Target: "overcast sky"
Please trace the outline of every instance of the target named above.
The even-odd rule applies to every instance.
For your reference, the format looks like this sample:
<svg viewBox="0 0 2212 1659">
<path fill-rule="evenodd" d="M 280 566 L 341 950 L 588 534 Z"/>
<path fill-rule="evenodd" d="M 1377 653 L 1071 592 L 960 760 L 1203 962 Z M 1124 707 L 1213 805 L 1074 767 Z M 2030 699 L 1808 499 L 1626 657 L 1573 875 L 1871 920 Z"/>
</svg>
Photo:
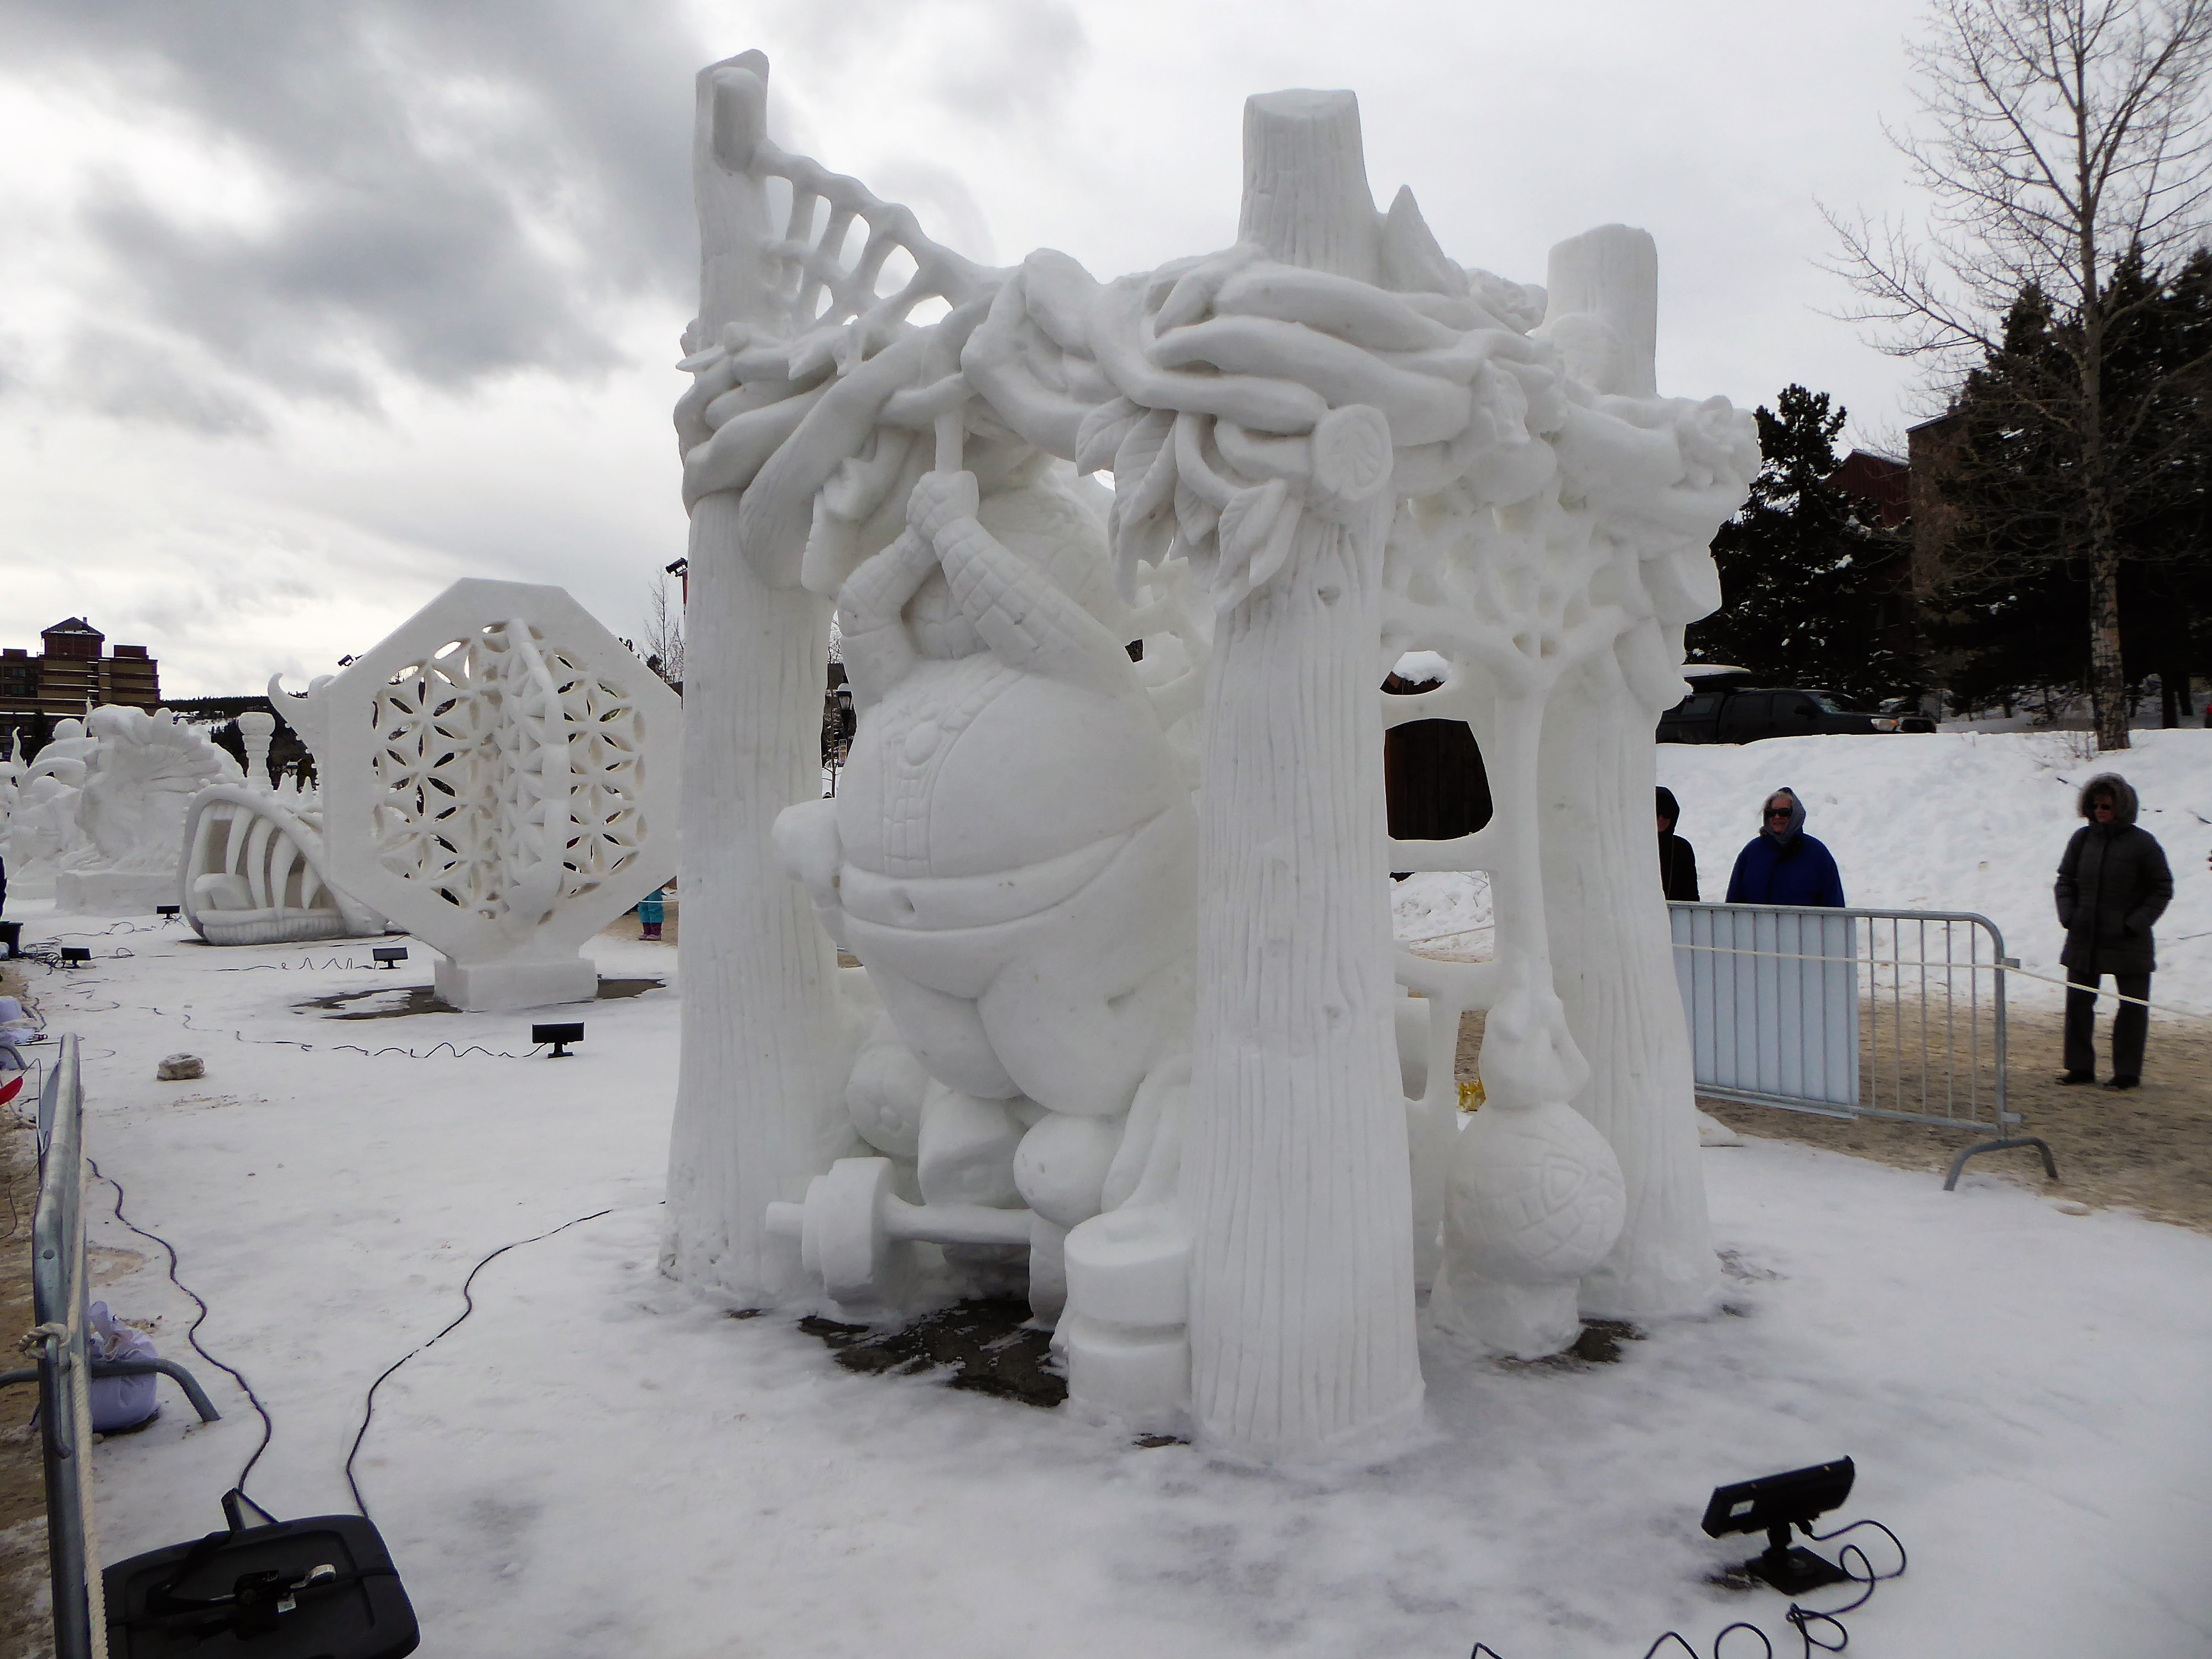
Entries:
<svg viewBox="0 0 2212 1659">
<path fill-rule="evenodd" d="M 1233 240 L 1243 96 L 1291 85 L 1356 90 L 1377 202 L 1410 184 L 1443 246 L 1462 262 L 1540 282 L 1551 243 L 1608 220 L 1649 228 L 1662 255 L 1660 389 L 1758 404 L 1792 380 L 1835 394 L 1871 447 L 1918 416 L 1911 373 L 1829 316 L 1848 296 L 1815 263 L 1832 251 L 1815 204 L 1902 211 L 1911 204 L 1880 124 L 1911 118 L 1903 41 L 1919 27 L 1917 0 L 1597 0 L 1206 3 L 1202 0 L 813 0 L 748 4 L 660 0 L 0 0 L 0 643 L 35 646 L 37 629 L 72 613 L 155 653 L 168 696 L 253 691 L 280 669 L 295 683 L 368 646 L 455 578 L 477 574 L 564 585 L 619 635 L 641 633 L 653 578 L 685 544 L 668 408 L 684 384 L 672 366 L 697 284 L 688 157 L 694 70 L 750 46 L 770 56 L 772 125 L 780 141 L 911 205 L 938 239 L 994 264 L 1049 245 L 1106 277 Z"/>
</svg>

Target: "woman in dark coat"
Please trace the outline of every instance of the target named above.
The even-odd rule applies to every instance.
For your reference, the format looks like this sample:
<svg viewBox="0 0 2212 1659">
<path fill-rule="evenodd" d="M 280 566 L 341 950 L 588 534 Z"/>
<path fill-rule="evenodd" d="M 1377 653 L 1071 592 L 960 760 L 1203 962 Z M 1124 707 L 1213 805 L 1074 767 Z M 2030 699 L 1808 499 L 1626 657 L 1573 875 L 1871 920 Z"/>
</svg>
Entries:
<svg viewBox="0 0 2212 1659">
<path fill-rule="evenodd" d="M 1669 902 L 1698 902 L 1700 897 L 1693 847 L 1674 832 L 1680 816 L 1679 802 L 1668 788 L 1657 787 L 1656 800 L 1660 864 L 1663 896 Z"/>
<path fill-rule="evenodd" d="M 1785 787 L 1773 791 L 1762 804 L 1760 833 L 1741 851 L 1733 869 L 1725 902 L 1811 908 L 1844 908 L 1846 902 L 1837 864 L 1825 844 L 1803 832 L 1806 809 L 1792 790 Z"/>
<path fill-rule="evenodd" d="M 2076 807 L 2087 823 L 2073 834 L 2062 859 L 2054 890 L 2058 919 L 2069 936 L 2061 959 L 2069 969 L 2062 1084 L 2087 1084 L 2094 1079 L 2094 1016 L 2100 981 L 2109 973 L 2121 998 L 2112 1024 L 2112 1073 L 2106 1086 L 2123 1091 L 2139 1085 L 2148 1024 L 2147 1001 L 2155 961 L 2152 927 L 2173 896 L 2173 881 L 2160 842 L 2136 823 L 2139 803 L 2134 791 L 2118 775 L 2106 772 L 2093 777 L 2081 788 Z"/>
</svg>

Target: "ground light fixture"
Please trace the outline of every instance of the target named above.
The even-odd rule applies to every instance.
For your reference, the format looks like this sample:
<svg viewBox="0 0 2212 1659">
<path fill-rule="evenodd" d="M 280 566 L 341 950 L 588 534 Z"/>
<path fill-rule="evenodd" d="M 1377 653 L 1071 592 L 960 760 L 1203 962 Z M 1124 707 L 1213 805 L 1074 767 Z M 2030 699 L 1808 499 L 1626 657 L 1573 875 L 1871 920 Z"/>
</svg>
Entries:
<svg viewBox="0 0 2212 1659">
<path fill-rule="evenodd" d="M 1743 1564 L 1742 1573 L 1792 1596 L 1828 1584 L 1846 1582 L 1850 1577 L 1832 1563 L 1790 1542 L 1793 1527 L 1809 1532 L 1812 1519 L 1844 1504 L 1850 1492 L 1855 1478 L 1854 1461 L 1848 1458 L 1718 1487 L 1712 1493 L 1701 1524 L 1709 1536 L 1766 1532 L 1769 1548 Z"/>
<path fill-rule="evenodd" d="M 571 1058 L 567 1044 L 582 1041 L 585 1028 L 581 1022 L 562 1024 L 533 1024 L 532 1041 L 535 1044 L 552 1044 L 552 1050 L 547 1058 Z"/>
<path fill-rule="evenodd" d="M 64 967 L 74 967 L 89 962 L 92 955 L 88 947 L 75 947 L 64 946 L 59 949 L 60 960 Z"/>
<path fill-rule="evenodd" d="M 180 913 L 180 906 L 176 904 L 163 904 L 155 906 L 155 914 L 164 918 L 176 918 Z"/>
<path fill-rule="evenodd" d="M 380 946 L 372 948 L 372 957 L 383 969 L 392 969 L 400 962 L 407 959 L 409 953 L 405 947 Z"/>
<path fill-rule="evenodd" d="M 20 940 L 21 922 L 0 922 L 0 947 L 4 947 L 5 957 L 11 959 L 21 956 Z"/>
</svg>

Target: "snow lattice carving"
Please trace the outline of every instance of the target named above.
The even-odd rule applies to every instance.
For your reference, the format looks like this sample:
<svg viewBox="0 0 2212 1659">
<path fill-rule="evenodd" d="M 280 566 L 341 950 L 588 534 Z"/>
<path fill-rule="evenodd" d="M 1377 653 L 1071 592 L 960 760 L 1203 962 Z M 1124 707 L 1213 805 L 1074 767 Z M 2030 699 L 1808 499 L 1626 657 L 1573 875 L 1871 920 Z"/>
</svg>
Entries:
<svg viewBox="0 0 2212 1659">
<path fill-rule="evenodd" d="M 594 995 L 596 981 L 575 947 L 674 873 L 679 707 L 674 694 L 559 588 L 470 580 L 459 583 L 346 671 L 286 709 L 315 750 L 324 781 L 325 830 L 335 878 L 452 958 L 440 968 L 441 994 L 473 1006 L 514 1006 Z M 522 981 L 486 971 L 500 964 L 538 970 Z"/>
</svg>

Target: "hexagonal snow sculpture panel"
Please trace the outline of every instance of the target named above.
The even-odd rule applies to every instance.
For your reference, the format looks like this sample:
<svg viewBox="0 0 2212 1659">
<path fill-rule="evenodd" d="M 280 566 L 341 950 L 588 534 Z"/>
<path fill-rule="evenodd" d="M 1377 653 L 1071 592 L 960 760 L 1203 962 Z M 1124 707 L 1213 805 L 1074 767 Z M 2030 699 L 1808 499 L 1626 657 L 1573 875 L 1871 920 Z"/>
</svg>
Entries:
<svg viewBox="0 0 2212 1659">
<path fill-rule="evenodd" d="M 596 996 L 596 966 L 577 954 L 581 943 L 672 877 L 677 868 L 680 703 L 674 693 L 562 588 L 469 579 L 457 583 L 340 674 L 279 705 L 316 753 L 330 874 L 342 887 L 445 954 L 435 973 L 438 994 L 457 1008 L 497 1011 Z"/>
</svg>

